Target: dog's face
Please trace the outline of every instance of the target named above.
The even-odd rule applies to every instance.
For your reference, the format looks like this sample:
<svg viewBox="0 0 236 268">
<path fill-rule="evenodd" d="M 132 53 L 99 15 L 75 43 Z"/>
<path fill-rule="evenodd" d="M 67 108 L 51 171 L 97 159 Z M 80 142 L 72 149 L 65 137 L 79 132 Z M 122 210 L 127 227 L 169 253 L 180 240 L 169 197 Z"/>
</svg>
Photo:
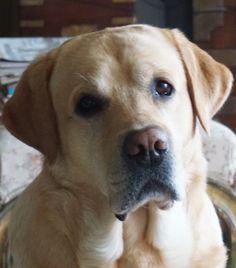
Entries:
<svg viewBox="0 0 236 268">
<path fill-rule="evenodd" d="M 80 38 L 75 42 L 66 44 L 55 66 L 51 81 L 52 100 L 56 111 L 63 149 L 63 154 L 79 173 L 83 170 L 84 179 L 89 183 L 96 184 L 100 191 L 109 196 L 113 210 L 117 214 L 124 214 L 137 205 L 153 198 L 161 202 L 163 206 L 180 197 L 184 184 L 182 176 L 179 176 L 181 168 L 180 150 L 192 135 L 193 123 L 193 115 L 186 85 L 186 80 L 183 66 L 176 50 L 160 31 L 146 31 L 132 28 L 127 30 L 107 31 L 102 33 Z"/>
<path fill-rule="evenodd" d="M 34 74 L 27 71 L 13 98 L 6 108 L 4 117 L 6 124 L 14 134 L 43 152 L 52 163 L 63 163 L 75 183 L 85 183 L 94 186 L 108 198 L 113 213 L 122 220 L 128 212 L 151 200 L 155 201 L 160 208 L 168 208 L 175 201 L 183 197 L 187 182 L 185 178 L 186 149 L 194 137 L 197 116 L 204 127 L 212 114 L 219 108 L 229 92 L 232 78 L 229 72 L 222 66 L 206 55 L 200 56 L 194 51 L 195 47 L 190 49 L 190 43 L 181 33 L 162 30 L 147 26 L 127 26 L 82 36 L 66 43 L 60 48 L 34 63 Z M 30 116 L 33 130 L 29 133 L 21 128 L 20 132 L 13 125 L 16 117 L 12 115 L 12 107 L 22 102 L 22 90 L 26 83 L 31 92 L 31 96 L 26 96 L 33 106 L 34 113 Z M 198 56 L 212 62 L 216 76 L 199 62 Z M 188 44 L 192 59 L 182 51 L 184 43 Z M 42 95 L 38 97 L 32 91 L 36 86 Z M 195 79 L 201 79 L 205 82 L 196 81 L 200 93 L 196 91 Z M 39 133 L 38 138 L 34 136 L 40 127 L 45 128 Z M 33 79 L 32 76 L 40 76 L 44 72 L 43 77 Z M 187 65 L 188 59 L 193 67 Z M 23 122 L 24 128 L 30 128 Z M 203 78 L 203 71 L 207 72 Z M 220 73 L 220 77 L 215 77 Z"/>
</svg>

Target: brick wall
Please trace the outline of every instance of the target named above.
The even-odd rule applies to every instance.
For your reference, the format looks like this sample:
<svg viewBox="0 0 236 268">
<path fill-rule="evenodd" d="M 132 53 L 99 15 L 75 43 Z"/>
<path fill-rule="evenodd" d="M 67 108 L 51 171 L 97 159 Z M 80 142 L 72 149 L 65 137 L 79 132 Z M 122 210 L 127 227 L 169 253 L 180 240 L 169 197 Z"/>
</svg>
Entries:
<svg viewBox="0 0 236 268">
<path fill-rule="evenodd" d="M 108 26 L 115 26 L 129 24 L 134 22 L 134 0 L 85 0 L 81 1 L 75 0 L 20 0 L 19 3 L 20 34 L 23 36 L 58 36 L 62 35 L 67 36 L 75 35 L 87 32 L 98 30 Z"/>
<path fill-rule="evenodd" d="M 236 81 L 236 0 L 193 0 L 193 7 L 194 11 L 193 22 L 194 27 L 193 34 L 194 40 L 197 44 L 208 52 L 217 60 L 227 65 L 233 73 Z M 230 97 L 224 107 L 216 117 L 216 118 L 227 125 L 236 132 L 236 86 L 234 86 Z"/>
</svg>

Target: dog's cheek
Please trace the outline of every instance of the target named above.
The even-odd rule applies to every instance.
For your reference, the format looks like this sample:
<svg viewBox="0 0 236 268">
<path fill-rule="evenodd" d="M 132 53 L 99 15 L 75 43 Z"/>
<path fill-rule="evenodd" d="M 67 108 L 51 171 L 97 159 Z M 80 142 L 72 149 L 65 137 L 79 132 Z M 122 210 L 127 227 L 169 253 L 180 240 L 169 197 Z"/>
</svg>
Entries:
<svg viewBox="0 0 236 268">
<path fill-rule="evenodd" d="M 176 190 L 179 196 L 179 199 L 182 200 L 184 199 L 186 190 L 187 183 L 186 176 L 186 172 L 184 168 L 184 160 L 182 156 L 182 153 L 179 148 L 176 148 L 175 150 L 175 154 L 173 163 L 174 177 L 173 179 L 175 184 Z"/>
<path fill-rule="evenodd" d="M 173 163 L 174 178 L 173 179 L 176 186 L 176 189 L 180 197 L 180 200 L 184 198 L 187 185 L 188 181 L 187 179 L 190 174 L 186 174 L 186 166 L 193 153 L 194 145 L 192 141 L 193 139 L 193 116 L 191 106 L 187 98 L 182 98 L 183 102 L 187 105 L 176 103 L 177 108 L 174 113 L 173 111 L 167 120 L 168 122 L 168 130 L 170 138 L 172 145 L 172 151 L 174 160 Z"/>
<path fill-rule="evenodd" d="M 79 181 L 93 184 L 100 188 L 101 190 L 106 192 L 107 190 L 106 184 L 104 182 L 105 170 L 103 158 L 103 151 L 101 147 L 101 136 L 99 136 L 99 131 L 97 130 L 88 123 L 81 120 L 66 121 L 60 122 L 60 131 L 62 143 L 62 154 L 66 161 L 70 166 L 74 173 L 76 173 Z"/>
</svg>

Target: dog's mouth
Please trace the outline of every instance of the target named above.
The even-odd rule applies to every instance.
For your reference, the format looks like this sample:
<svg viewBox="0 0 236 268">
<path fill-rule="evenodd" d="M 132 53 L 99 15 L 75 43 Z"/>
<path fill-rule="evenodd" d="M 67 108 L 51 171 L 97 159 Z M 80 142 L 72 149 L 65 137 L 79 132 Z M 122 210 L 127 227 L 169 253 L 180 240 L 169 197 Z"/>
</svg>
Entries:
<svg viewBox="0 0 236 268">
<path fill-rule="evenodd" d="M 122 170 L 119 177 L 123 179 L 114 190 L 111 202 L 113 212 L 119 221 L 124 221 L 128 214 L 143 206 L 147 205 L 150 202 L 154 202 L 159 209 L 167 210 L 173 206 L 174 202 L 179 200 L 181 196 L 180 190 L 176 183 L 176 168 L 175 159 L 172 153 L 171 147 L 169 144 L 169 149 L 159 157 L 149 152 L 149 160 L 140 161 L 140 158 L 123 156 L 124 160 Z"/>
<path fill-rule="evenodd" d="M 125 221 L 129 213 L 134 211 L 140 207 L 144 206 L 151 201 L 155 203 L 159 209 L 166 210 L 170 209 L 173 206 L 174 202 L 179 200 L 179 197 L 175 189 L 172 185 L 163 185 L 160 181 L 156 180 L 150 180 L 145 184 L 137 191 L 132 191 L 127 193 L 122 199 L 119 210 L 115 214 L 116 218 L 121 221 Z"/>
<path fill-rule="evenodd" d="M 170 196 L 164 195 L 163 196 L 159 196 L 161 197 L 157 199 L 157 198 L 153 200 L 159 209 L 166 210 L 170 209 L 173 205 L 175 200 L 174 200 L 170 198 L 168 197 Z M 129 212 L 125 212 L 121 214 L 115 214 L 115 216 L 118 220 L 122 221 L 125 221 L 127 217 L 128 213 Z"/>
</svg>

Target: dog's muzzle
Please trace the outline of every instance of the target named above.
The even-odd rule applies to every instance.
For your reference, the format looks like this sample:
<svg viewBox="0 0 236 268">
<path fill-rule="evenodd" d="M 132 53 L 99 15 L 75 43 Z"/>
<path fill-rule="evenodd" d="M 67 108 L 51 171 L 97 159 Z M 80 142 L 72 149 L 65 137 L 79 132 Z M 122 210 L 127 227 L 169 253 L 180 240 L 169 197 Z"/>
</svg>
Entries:
<svg viewBox="0 0 236 268">
<path fill-rule="evenodd" d="M 156 202 L 159 208 L 164 209 L 171 207 L 174 201 L 178 199 L 178 195 L 173 180 L 174 167 L 173 162 L 173 157 L 171 153 L 171 145 L 167 135 L 164 130 L 157 126 L 152 126 L 140 130 L 132 131 L 126 135 L 122 149 L 122 156 L 126 173 L 125 188 L 122 192 L 118 207 L 116 205 L 116 217 L 121 221 L 125 220 L 127 213 L 132 209 L 147 202 L 152 200 Z"/>
</svg>

